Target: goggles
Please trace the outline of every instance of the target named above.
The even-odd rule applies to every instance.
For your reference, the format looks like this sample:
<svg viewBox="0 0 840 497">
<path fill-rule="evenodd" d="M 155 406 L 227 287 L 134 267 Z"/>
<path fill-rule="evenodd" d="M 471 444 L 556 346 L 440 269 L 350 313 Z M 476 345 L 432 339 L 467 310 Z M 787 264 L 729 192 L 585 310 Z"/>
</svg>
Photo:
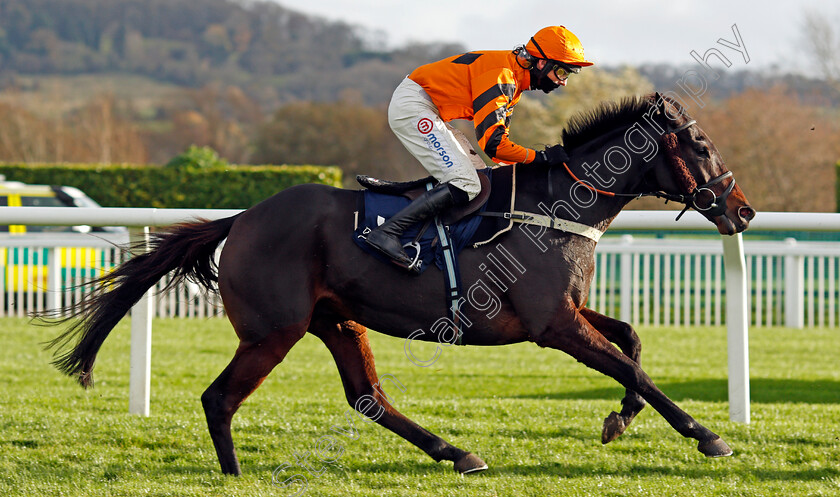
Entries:
<svg viewBox="0 0 840 497">
<path fill-rule="evenodd" d="M 551 60 L 547 60 L 548 72 L 553 72 L 559 80 L 563 80 L 567 78 L 573 74 L 577 74 L 580 72 L 581 68 L 577 66 L 573 66 L 557 61 Z"/>
</svg>

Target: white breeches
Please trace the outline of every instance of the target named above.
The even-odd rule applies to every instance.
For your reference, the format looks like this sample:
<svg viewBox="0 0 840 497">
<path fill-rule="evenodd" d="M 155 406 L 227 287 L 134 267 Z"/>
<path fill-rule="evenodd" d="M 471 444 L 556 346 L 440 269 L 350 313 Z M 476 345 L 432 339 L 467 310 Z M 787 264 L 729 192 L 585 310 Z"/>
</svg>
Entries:
<svg viewBox="0 0 840 497">
<path fill-rule="evenodd" d="M 449 183 L 467 193 L 471 201 L 480 191 L 480 184 L 476 170 L 486 167 L 479 155 L 475 152 L 464 134 L 442 120 L 435 105 L 422 87 L 406 77 L 395 91 L 391 100 L 388 111 L 388 119 L 392 130 L 410 153 L 415 156 L 427 171 L 441 183 Z"/>
</svg>

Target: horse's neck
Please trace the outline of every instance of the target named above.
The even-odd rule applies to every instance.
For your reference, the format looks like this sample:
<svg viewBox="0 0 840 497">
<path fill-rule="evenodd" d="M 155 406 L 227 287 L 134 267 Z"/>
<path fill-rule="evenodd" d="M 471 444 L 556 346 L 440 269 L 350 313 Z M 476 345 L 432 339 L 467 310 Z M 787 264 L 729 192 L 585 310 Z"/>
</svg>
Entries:
<svg viewBox="0 0 840 497">
<path fill-rule="evenodd" d="M 573 154 L 570 166 L 579 180 L 584 181 L 591 187 L 601 191 L 626 195 L 638 193 L 644 189 L 644 176 L 645 164 L 642 158 L 629 154 L 630 160 L 628 165 L 626 150 L 619 150 L 613 143 L 608 143 L 599 148 L 579 154 Z M 615 217 L 634 198 L 625 196 L 611 196 L 601 193 L 593 193 L 591 189 L 582 186 L 569 177 L 568 181 L 570 186 L 579 194 L 586 192 L 596 197 L 589 201 L 593 204 L 587 211 L 598 211 L 597 218 L 592 221 L 600 224 L 600 228 L 605 229 Z"/>
<path fill-rule="evenodd" d="M 548 209 L 552 210 L 554 215 L 605 230 L 613 219 L 633 198 L 629 197 L 613 197 L 593 191 L 592 188 L 612 193 L 633 194 L 645 191 L 644 172 L 662 159 L 660 153 L 647 162 L 643 153 L 634 153 L 625 146 L 623 138 L 626 128 L 616 130 L 597 142 L 579 147 L 570 154 L 569 168 L 580 182 L 576 182 L 562 165 L 554 167 L 549 174 L 548 166 L 521 166 L 517 175 L 525 176 L 519 184 L 527 184 L 527 193 L 522 200 L 532 208 L 537 208 L 544 212 Z"/>
</svg>

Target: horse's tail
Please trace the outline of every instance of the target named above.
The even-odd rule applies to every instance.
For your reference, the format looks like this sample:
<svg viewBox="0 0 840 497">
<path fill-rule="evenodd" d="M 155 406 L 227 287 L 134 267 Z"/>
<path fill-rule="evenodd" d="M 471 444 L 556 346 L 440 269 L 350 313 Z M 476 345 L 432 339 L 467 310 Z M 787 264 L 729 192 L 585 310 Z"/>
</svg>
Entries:
<svg viewBox="0 0 840 497">
<path fill-rule="evenodd" d="M 92 288 L 91 292 L 81 301 L 60 311 L 65 317 L 50 320 L 50 312 L 38 316 L 51 324 L 77 319 L 64 333 L 47 343 L 46 348 L 56 348 L 53 364 L 62 372 L 75 378 L 85 389 L 93 385 L 92 370 L 99 349 L 111 331 L 122 318 L 158 280 L 168 273 L 174 271 L 173 278 L 167 285 L 166 290 L 185 279 L 189 279 L 214 292 L 217 279 L 217 269 L 214 257 L 216 248 L 227 236 L 237 216 L 209 222 L 203 221 L 179 224 L 152 235 L 149 251 L 138 255 L 121 264 L 113 271 L 83 286 Z"/>
</svg>

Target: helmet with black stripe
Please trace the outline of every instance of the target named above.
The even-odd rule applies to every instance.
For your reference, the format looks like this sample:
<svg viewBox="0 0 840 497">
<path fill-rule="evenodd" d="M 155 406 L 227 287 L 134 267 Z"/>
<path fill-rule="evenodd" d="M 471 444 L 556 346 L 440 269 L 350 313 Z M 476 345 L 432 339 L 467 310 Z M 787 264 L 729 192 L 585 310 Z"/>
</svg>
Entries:
<svg viewBox="0 0 840 497">
<path fill-rule="evenodd" d="M 577 36 L 563 26 L 550 26 L 540 30 L 530 39 L 526 45 L 514 51 L 519 55 L 518 60 L 523 68 L 529 69 L 531 76 L 531 89 L 541 89 L 547 93 L 559 87 L 548 75 L 554 72 L 558 80 L 563 80 L 573 74 L 579 73 L 582 67 L 590 66 L 594 63 L 586 60 L 584 56 L 584 50 Z M 540 60 L 545 60 L 546 64 L 541 68 L 537 67 Z"/>
</svg>

